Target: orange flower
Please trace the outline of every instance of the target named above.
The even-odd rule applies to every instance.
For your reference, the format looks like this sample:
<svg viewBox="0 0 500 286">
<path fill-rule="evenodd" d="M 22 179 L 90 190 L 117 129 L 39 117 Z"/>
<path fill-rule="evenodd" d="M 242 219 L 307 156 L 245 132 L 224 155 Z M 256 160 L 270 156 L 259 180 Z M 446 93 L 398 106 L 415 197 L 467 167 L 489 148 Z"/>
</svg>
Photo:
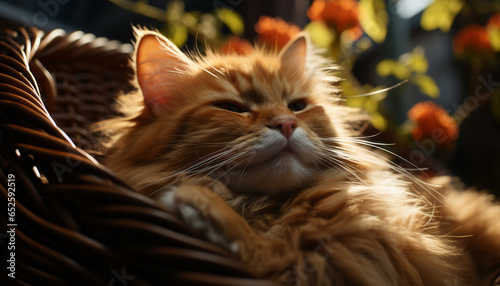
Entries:
<svg viewBox="0 0 500 286">
<path fill-rule="evenodd" d="M 447 113 L 445 109 L 431 101 L 422 102 L 415 105 L 408 111 L 408 118 L 416 123 L 414 127 L 411 131 L 412 137 L 418 140 L 431 139 L 437 146 L 446 147 L 452 147 L 455 141 L 458 137 L 458 127 L 454 119 Z"/>
<path fill-rule="evenodd" d="M 456 53 L 460 54 L 468 52 L 485 53 L 492 54 L 493 50 L 489 40 L 488 34 L 486 28 L 477 24 L 471 24 L 458 31 L 453 40 L 453 48 Z"/>
<path fill-rule="evenodd" d="M 249 54 L 253 51 L 253 46 L 247 41 L 241 38 L 236 36 L 232 36 L 221 46 L 220 51 L 221 53 L 226 54 L 235 53 L 240 55 L 244 55 Z"/>
<path fill-rule="evenodd" d="M 338 34 L 339 34 L 348 29 L 355 28 L 360 29 L 358 6 L 358 2 L 353 0 L 315 0 L 310 7 L 307 12 L 308 17 L 313 21 L 319 21 L 336 30 Z"/>
<path fill-rule="evenodd" d="M 499 26 L 500 28 L 500 13 L 496 13 L 491 16 L 487 23 L 487 27 L 494 26 L 498 28 Z"/>
<path fill-rule="evenodd" d="M 259 40 L 266 44 L 274 46 L 279 49 L 283 48 L 288 42 L 292 38 L 302 30 L 299 27 L 295 25 L 287 23 L 280 18 L 273 18 L 266 16 L 261 16 L 257 24 L 255 25 L 255 29 L 259 35 Z"/>
</svg>

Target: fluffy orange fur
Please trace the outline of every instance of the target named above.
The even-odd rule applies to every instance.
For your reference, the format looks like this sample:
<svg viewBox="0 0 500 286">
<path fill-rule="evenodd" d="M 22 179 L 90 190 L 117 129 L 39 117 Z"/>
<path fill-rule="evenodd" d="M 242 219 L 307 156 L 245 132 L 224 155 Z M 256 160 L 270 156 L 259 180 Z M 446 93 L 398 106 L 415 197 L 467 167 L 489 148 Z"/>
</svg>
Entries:
<svg viewBox="0 0 500 286">
<path fill-rule="evenodd" d="M 120 97 L 120 111 L 126 116 L 113 121 L 106 164 L 139 192 L 155 198 L 166 207 L 176 211 L 210 240 L 232 251 L 258 276 L 294 285 L 491 285 L 493 272 L 500 266 L 500 207 L 484 194 L 455 191 L 450 182 L 443 182 L 443 188 L 432 188 L 367 148 L 372 144 L 354 135 L 352 124 L 365 119 L 359 112 L 343 105 L 338 87 L 339 78 L 329 75 L 330 63 L 315 54 L 305 33 L 296 37 L 279 53 L 261 48 L 249 55 L 221 55 L 209 51 L 207 56 L 186 56 L 167 39 L 155 32 L 137 29 L 136 52 L 133 61 L 137 91 Z"/>
</svg>

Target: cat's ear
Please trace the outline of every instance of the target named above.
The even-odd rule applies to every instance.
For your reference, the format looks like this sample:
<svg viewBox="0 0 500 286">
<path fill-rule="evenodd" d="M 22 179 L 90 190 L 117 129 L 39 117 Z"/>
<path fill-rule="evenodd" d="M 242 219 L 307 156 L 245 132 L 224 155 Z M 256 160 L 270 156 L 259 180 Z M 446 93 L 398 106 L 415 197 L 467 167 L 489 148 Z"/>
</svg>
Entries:
<svg viewBox="0 0 500 286">
<path fill-rule="evenodd" d="M 281 67 L 282 71 L 294 71 L 303 74 L 307 71 L 306 68 L 308 49 L 309 44 L 310 46 L 309 39 L 307 33 L 303 32 L 294 38 L 289 41 L 286 46 L 280 51 Z"/>
<path fill-rule="evenodd" d="M 154 114 L 163 108 L 169 105 L 173 99 L 174 92 L 181 76 L 193 66 L 193 62 L 170 41 L 158 32 L 135 29 L 137 39 L 135 47 L 135 65 L 138 84 L 142 92 L 147 109 Z"/>
</svg>

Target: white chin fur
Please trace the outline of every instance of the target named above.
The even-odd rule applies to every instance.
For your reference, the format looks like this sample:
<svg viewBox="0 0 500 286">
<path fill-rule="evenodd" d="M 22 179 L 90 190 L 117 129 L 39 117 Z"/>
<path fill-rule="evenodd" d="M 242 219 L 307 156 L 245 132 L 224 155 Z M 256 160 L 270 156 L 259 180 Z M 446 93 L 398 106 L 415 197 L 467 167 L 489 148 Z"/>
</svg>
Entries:
<svg viewBox="0 0 500 286">
<path fill-rule="evenodd" d="M 297 128 L 290 139 L 290 144 L 293 150 L 294 154 L 283 152 L 283 150 L 287 144 L 287 141 L 278 131 L 270 130 L 263 134 L 254 150 L 256 155 L 249 163 L 249 167 L 228 172 L 221 179 L 233 191 L 239 193 L 275 193 L 295 190 L 311 179 L 316 175 L 318 170 L 312 167 L 319 151 L 319 150 L 307 137 L 306 131 L 301 128 Z"/>
<path fill-rule="evenodd" d="M 228 174 L 227 183 L 228 187 L 235 192 L 240 193 L 276 193 L 294 190 L 302 185 L 314 176 L 315 171 L 303 165 L 297 157 L 292 155 L 285 155 L 284 157 L 265 165 L 248 169 L 244 173 L 236 172 L 240 174 Z"/>
</svg>

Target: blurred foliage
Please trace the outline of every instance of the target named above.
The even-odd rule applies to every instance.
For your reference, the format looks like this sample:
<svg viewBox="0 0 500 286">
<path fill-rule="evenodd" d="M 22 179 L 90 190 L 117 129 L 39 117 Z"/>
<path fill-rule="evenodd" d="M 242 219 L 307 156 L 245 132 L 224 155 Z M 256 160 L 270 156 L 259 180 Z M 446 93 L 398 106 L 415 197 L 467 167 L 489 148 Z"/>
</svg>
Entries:
<svg viewBox="0 0 500 286">
<path fill-rule="evenodd" d="M 318 47 L 322 49 L 325 49 L 329 47 L 333 42 L 336 36 L 334 31 L 330 31 L 326 26 L 321 23 L 315 22 L 310 22 L 303 30 L 307 31 L 313 43 Z"/>
<path fill-rule="evenodd" d="M 380 111 L 379 105 L 387 97 L 387 91 L 379 92 L 386 89 L 384 86 L 379 86 L 375 87 L 369 84 L 361 85 L 358 82 L 351 74 L 348 74 L 344 81 L 340 84 L 344 93 L 344 97 L 348 106 L 363 109 L 370 115 L 372 126 L 379 130 L 384 130 L 389 126 L 386 118 Z"/>
<path fill-rule="evenodd" d="M 211 13 L 202 13 L 199 11 L 186 12 L 184 3 L 178 0 L 168 1 L 165 10 L 152 5 L 146 0 L 139 1 L 125 0 L 108 0 L 116 5 L 133 12 L 164 22 L 164 26 L 159 28 L 159 31 L 166 36 L 175 44 L 181 48 L 187 41 L 190 36 L 199 40 L 202 45 L 207 44 L 211 46 L 218 46 L 224 38 L 223 27 L 227 28 L 233 35 L 241 35 L 244 31 L 244 24 L 242 16 L 233 10 L 221 6 Z"/>
<path fill-rule="evenodd" d="M 497 52 L 500 51 L 500 27 L 494 26 L 487 28 L 487 32 L 489 37 L 492 48 Z"/>
<path fill-rule="evenodd" d="M 385 0 L 313 0 L 307 12 L 310 21 L 303 29 L 308 32 L 313 43 L 324 51 L 325 55 L 341 66 L 342 85 L 346 105 L 363 109 L 372 116 L 372 126 L 379 130 L 394 134 L 404 134 L 407 138 L 400 141 L 410 145 L 418 140 L 410 130 L 420 123 L 411 120 L 399 125 L 391 121 L 391 117 L 384 105 L 384 100 L 391 88 L 361 84 L 352 73 L 352 68 L 360 54 L 376 45 L 383 44 L 387 38 L 389 18 L 394 11 L 388 11 Z M 421 13 L 420 24 L 424 31 L 439 30 L 443 33 L 454 33 L 453 48 L 457 60 L 469 64 L 476 78 L 486 67 L 496 69 L 498 54 L 500 50 L 500 14 L 495 14 L 498 5 L 484 8 L 484 1 L 475 2 L 471 0 L 435 0 Z M 195 11 L 187 12 L 182 1 L 169 1 L 165 9 L 157 8 L 149 4 L 147 0 L 109 0 L 121 7 L 163 22 L 160 31 L 172 40 L 179 47 L 185 45 L 189 38 L 193 37 L 201 46 L 219 47 L 221 51 L 245 54 L 251 52 L 253 48 L 250 42 L 240 37 L 249 27 L 245 27 L 241 15 L 231 9 L 220 7 L 209 13 Z M 394 59 L 383 59 L 376 65 L 376 73 L 381 77 L 393 77 L 401 83 L 406 82 L 417 86 L 420 92 L 432 99 L 439 97 L 441 92 L 433 78 L 428 75 L 429 64 L 423 48 L 418 47 Z M 262 16 L 253 28 L 257 31 L 259 43 L 278 49 L 302 29 L 278 18 Z M 426 103 L 416 109 L 427 118 L 432 118 L 433 110 L 439 110 L 441 119 L 448 115 L 441 107 Z M 490 99 L 491 113 L 500 121 L 500 94 L 496 92 Z M 454 121 L 446 119 L 449 125 Z"/>
<path fill-rule="evenodd" d="M 242 35 L 244 31 L 244 23 L 242 18 L 239 14 L 232 10 L 225 8 L 221 8 L 217 10 L 217 15 L 220 20 L 231 30 L 232 34 L 237 35 Z"/>
<path fill-rule="evenodd" d="M 359 0 L 360 12 L 360 22 L 362 27 L 365 32 L 371 39 L 377 43 L 382 43 L 385 39 L 387 34 L 388 14 L 384 0 Z"/>
<path fill-rule="evenodd" d="M 425 74 L 428 70 L 428 61 L 425 55 L 425 50 L 421 47 L 416 47 L 413 51 L 401 55 L 398 60 L 387 59 L 383 60 L 377 64 L 376 69 L 377 74 L 383 77 L 389 76 L 391 75 L 400 80 L 408 79 L 410 83 L 417 85 L 422 93 L 432 98 L 436 98 L 440 95 L 440 91 L 435 81 L 429 76 Z"/>
<path fill-rule="evenodd" d="M 441 31 L 446 32 L 450 31 L 452 25 L 454 20 L 457 15 L 462 9 L 464 5 L 464 1 L 460 0 L 434 0 L 425 10 L 422 15 L 421 20 L 421 25 L 423 29 L 428 30 L 440 29 Z"/>
</svg>

